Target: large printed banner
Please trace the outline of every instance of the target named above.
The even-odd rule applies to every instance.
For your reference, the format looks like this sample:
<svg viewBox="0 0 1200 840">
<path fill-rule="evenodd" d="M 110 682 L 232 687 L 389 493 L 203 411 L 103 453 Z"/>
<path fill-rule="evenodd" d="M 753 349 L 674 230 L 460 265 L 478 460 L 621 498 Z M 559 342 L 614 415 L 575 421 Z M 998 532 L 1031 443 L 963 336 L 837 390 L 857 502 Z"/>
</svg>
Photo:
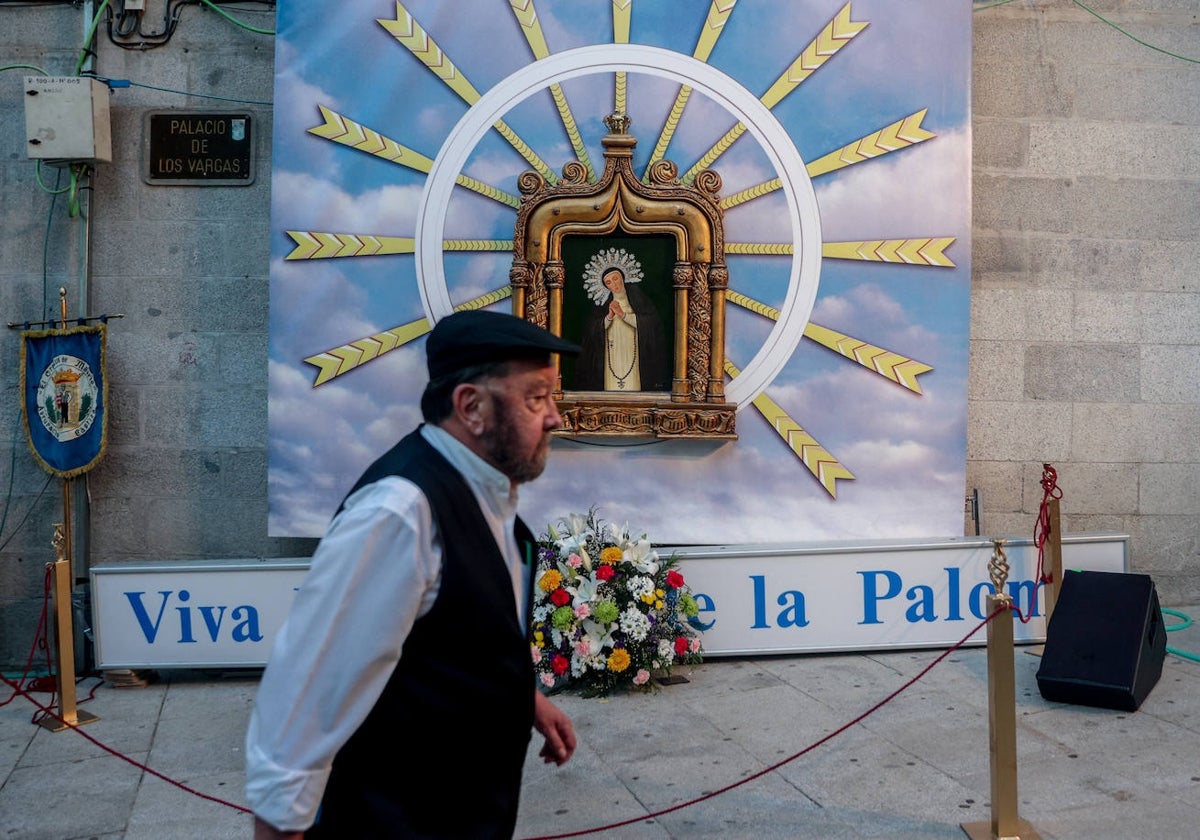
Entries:
<svg viewBox="0 0 1200 840">
<path fill-rule="evenodd" d="M 509 275 L 524 172 L 551 184 L 581 170 L 593 181 L 604 167 L 605 117 L 626 115 L 636 174 L 669 160 L 686 186 L 705 168 L 719 175 L 729 281 L 724 322 L 726 398 L 736 405 L 736 439 L 557 438 L 546 474 L 521 489 L 521 513 L 534 528 L 595 506 L 602 518 L 646 531 L 656 543 L 686 545 L 961 536 L 965 491 L 970 251 L 970 4 L 957 0 L 510 0 L 351 0 L 318 4 L 281 0 L 278 4 L 271 227 L 269 532 L 274 536 L 318 536 L 361 469 L 420 421 L 425 335 L 436 320 L 462 307 L 513 311 Z M 661 280 L 648 262 L 633 272 L 647 290 Z M 566 288 L 599 292 L 594 278 L 567 276 Z"/>
</svg>

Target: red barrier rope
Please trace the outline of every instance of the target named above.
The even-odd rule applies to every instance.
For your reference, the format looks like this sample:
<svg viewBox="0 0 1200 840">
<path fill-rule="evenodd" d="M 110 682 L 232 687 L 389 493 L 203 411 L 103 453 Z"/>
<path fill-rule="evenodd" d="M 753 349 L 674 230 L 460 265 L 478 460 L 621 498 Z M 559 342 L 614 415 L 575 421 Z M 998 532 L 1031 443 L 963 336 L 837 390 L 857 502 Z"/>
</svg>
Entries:
<svg viewBox="0 0 1200 840">
<path fill-rule="evenodd" d="M 53 574 L 53 567 L 47 563 L 45 568 L 43 601 L 42 608 L 26 662 L 17 690 L 7 698 L 0 702 L 0 706 L 8 705 L 21 692 L 20 686 L 25 685 L 27 680 L 29 689 L 35 691 L 52 692 L 50 703 L 52 707 L 55 701 L 53 695 L 57 690 L 57 683 L 54 677 L 47 633 L 49 605 L 51 597 Z M 47 676 L 37 677 L 30 680 L 28 676 L 33 667 L 33 663 L 38 650 L 45 652 Z M 30 722 L 37 724 L 42 718 L 36 711 Z"/>
<path fill-rule="evenodd" d="M 927 665 L 915 676 L 865 712 L 802 750 L 743 779 L 697 798 L 665 809 L 603 826 L 571 832 L 527 838 L 525 840 L 553 840 L 584 835 L 641 822 L 668 814 L 715 797 L 756 779 L 812 751 L 865 719 L 899 695 L 925 676 L 928 672 L 965 643 L 990 621 L 1004 611 L 1005 607 L 999 607 L 982 620 L 973 630 Z"/>
<path fill-rule="evenodd" d="M 1049 500 L 1062 498 L 1062 491 L 1057 485 L 1057 473 L 1050 464 L 1043 464 L 1043 472 L 1041 480 L 1041 485 L 1043 489 L 1043 497 L 1034 529 L 1034 542 L 1037 549 L 1037 568 L 1036 579 L 1039 586 L 1052 582 L 1051 577 L 1045 574 L 1043 569 L 1044 545 L 1050 535 L 1051 527 L 1049 515 Z"/>
<path fill-rule="evenodd" d="M 71 729 L 108 753 L 162 780 L 198 797 L 227 806 L 247 814 L 252 813 L 250 809 L 198 791 L 168 777 L 161 773 L 128 757 L 103 743 L 75 725 L 70 724 L 56 713 L 51 708 L 40 703 L 18 684 L 0 674 L 0 678 L 14 690 L 14 695 L 23 696 L 36 706 L 44 716 L 52 718 L 60 722 L 63 726 Z"/>
<path fill-rule="evenodd" d="M 602 826 L 565 833 L 533 837 L 526 840 L 555 840 L 584 835 L 625 826 L 662 816 L 715 797 L 761 777 L 803 756 L 864 720 L 912 686 L 943 660 L 959 648 L 1006 608 L 998 607 L 971 630 L 966 636 L 944 651 L 908 681 L 857 717 L 798 752 L 745 778 L 692 800 L 658 811 Z M 110 754 L 180 789 L 206 800 L 225 805 L 243 813 L 252 814 L 250 809 L 191 788 L 111 748 L 78 727 L 68 723 L 49 707 L 38 702 L 18 683 L 0 674 L 0 679 L 14 690 L 13 696 L 23 696 L 36 706 L 44 716 L 53 718 Z M 1020 610 L 1014 606 L 1009 608 L 1020 615 Z"/>
</svg>

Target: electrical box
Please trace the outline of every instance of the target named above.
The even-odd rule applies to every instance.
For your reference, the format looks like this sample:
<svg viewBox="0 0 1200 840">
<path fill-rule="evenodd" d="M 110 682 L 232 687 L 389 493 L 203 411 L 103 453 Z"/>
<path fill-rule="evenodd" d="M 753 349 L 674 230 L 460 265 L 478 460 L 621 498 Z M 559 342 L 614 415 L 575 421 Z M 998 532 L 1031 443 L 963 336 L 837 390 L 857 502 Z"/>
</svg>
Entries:
<svg viewBox="0 0 1200 840">
<path fill-rule="evenodd" d="M 27 157 L 62 165 L 77 162 L 112 162 L 112 151 L 108 86 L 89 77 L 66 77 L 26 76 L 24 89 L 27 149 Z"/>
</svg>

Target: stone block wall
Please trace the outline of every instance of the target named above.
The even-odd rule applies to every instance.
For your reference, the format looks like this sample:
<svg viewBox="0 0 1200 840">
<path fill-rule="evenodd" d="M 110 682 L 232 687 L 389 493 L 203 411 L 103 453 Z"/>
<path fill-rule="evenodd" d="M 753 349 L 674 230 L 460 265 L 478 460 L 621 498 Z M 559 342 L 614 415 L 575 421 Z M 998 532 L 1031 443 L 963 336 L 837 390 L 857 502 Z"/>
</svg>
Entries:
<svg viewBox="0 0 1200 840">
<path fill-rule="evenodd" d="M 1042 464 L 1057 469 L 1065 532 L 1115 530 L 1131 535 L 1131 570 L 1154 576 L 1163 605 L 1200 604 L 1200 108 L 1200 21 L 1194 0 L 1090 0 L 1089 7 L 1156 50 L 1141 45 L 1068 0 L 1000 4 L 976 3 L 973 78 L 973 259 L 967 493 L 979 491 L 981 521 L 964 521 L 964 534 L 1031 535 L 1042 498 Z M 314 541 L 266 536 L 268 273 L 274 39 L 235 26 L 202 5 L 186 6 L 168 44 L 143 50 L 120 49 L 98 28 L 95 69 L 103 75 L 155 86 L 119 88 L 110 97 L 115 160 L 99 166 L 79 198 L 83 213 L 70 215 L 63 171 L 31 164 L 24 150 L 23 69 L 0 70 L 0 308 L 7 323 L 57 317 L 59 287 L 66 288 L 70 315 L 124 313 L 109 330 L 110 421 L 108 451 L 101 468 L 72 484 L 76 577 L 82 589 L 89 563 L 308 556 Z M 0 333 L 0 661 L 5 673 L 25 666 L 42 606 L 54 523 L 62 520 L 63 484 L 40 470 L 28 451 L 20 420 L 18 331 Z M 181 188 L 146 184 L 141 177 L 143 121 L 148 110 L 248 110 L 257 136 L 256 178 L 251 186 Z M 55 75 L 73 75 L 92 3 L 0 4 L 0 67 L 31 63 Z M 273 27 L 273 5 L 245 5 L 236 16 L 260 28 Z"/>
</svg>

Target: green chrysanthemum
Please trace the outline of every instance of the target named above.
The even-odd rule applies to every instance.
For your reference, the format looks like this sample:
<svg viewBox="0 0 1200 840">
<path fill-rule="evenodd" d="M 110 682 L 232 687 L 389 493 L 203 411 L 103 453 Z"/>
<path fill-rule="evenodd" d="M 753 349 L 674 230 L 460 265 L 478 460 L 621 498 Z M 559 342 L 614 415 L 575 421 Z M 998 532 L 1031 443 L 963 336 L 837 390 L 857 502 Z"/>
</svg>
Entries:
<svg viewBox="0 0 1200 840">
<path fill-rule="evenodd" d="M 558 630 L 563 631 L 570 629 L 575 620 L 575 614 L 573 609 L 569 606 L 563 606 L 555 610 L 551 616 L 551 623 L 554 628 Z"/>
<path fill-rule="evenodd" d="M 699 613 L 699 608 L 697 603 L 694 598 L 690 593 L 684 592 L 679 597 L 679 609 L 686 617 L 696 617 Z"/>
<path fill-rule="evenodd" d="M 620 612 L 617 604 L 611 601 L 601 601 L 593 608 L 593 615 L 597 621 L 603 624 L 610 624 L 614 622 L 618 619 Z"/>
</svg>

